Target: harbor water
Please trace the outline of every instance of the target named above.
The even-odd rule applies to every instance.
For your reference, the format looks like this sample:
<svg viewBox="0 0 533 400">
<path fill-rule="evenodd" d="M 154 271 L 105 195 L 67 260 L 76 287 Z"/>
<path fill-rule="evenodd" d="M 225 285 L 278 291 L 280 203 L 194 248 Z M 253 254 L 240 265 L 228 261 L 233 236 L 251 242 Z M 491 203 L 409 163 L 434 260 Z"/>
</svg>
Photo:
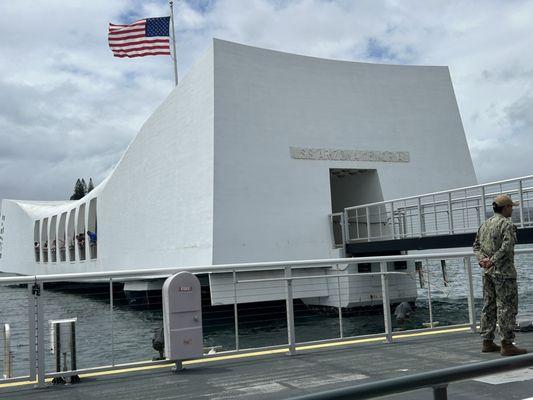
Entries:
<svg viewBox="0 0 533 400">
<path fill-rule="evenodd" d="M 160 307 L 131 307 L 123 296 L 116 295 L 112 312 L 109 301 L 109 292 L 105 285 L 92 285 L 84 287 L 78 284 L 73 286 L 44 288 L 45 320 L 68 318 L 76 318 L 77 368 L 88 368 L 106 365 L 150 360 L 157 355 L 151 343 L 154 331 L 162 325 L 162 313 Z M 429 261 L 433 320 L 442 326 L 468 322 L 465 272 L 462 260 L 447 260 L 448 285 L 444 284 L 440 261 Z M 282 301 L 263 304 L 239 306 L 239 345 L 241 349 L 282 344 L 287 343 L 285 305 Z M 20 286 L 0 286 L 0 328 L 7 322 L 11 328 L 11 347 L 14 358 L 14 376 L 28 375 L 28 288 Z M 295 301 L 295 329 L 297 342 L 336 338 L 341 335 L 339 317 L 337 313 L 309 309 L 300 301 Z M 204 328 L 204 346 L 219 351 L 236 349 L 233 306 L 206 307 L 203 314 Z M 378 302 L 375 308 L 354 314 L 343 309 L 341 334 L 345 337 L 384 332 L 382 311 Z M 516 260 L 519 284 L 519 319 L 533 320 L 533 255 L 517 255 Z M 427 285 L 420 287 L 419 275 L 413 275 L 418 287 L 416 307 L 410 319 L 401 327 L 393 320 L 393 329 L 402 330 L 422 328 L 430 319 L 428 306 L 429 302 Z M 476 310 L 478 320 L 482 302 L 481 270 L 473 265 Z M 50 352 L 51 343 L 48 323 L 46 329 L 46 369 L 50 372 L 55 371 L 55 358 Z"/>
</svg>

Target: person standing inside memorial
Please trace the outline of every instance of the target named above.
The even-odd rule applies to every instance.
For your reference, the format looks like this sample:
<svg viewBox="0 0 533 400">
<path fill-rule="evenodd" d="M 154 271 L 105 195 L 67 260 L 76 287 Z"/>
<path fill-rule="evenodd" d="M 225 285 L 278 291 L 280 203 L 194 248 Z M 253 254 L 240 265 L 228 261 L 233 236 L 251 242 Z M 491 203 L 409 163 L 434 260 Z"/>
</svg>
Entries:
<svg viewBox="0 0 533 400">
<path fill-rule="evenodd" d="M 502 356 L 513 356 L 527 353 L 527 350 L 516 347 L 513 343 L 515 336 L 514 330 L 516 325 L 516 318 L 518 307 L 517 275 L 514 263 L 514 246 L 516 242 L 516 229 L 511 219 L 513 207 L 520 203 L 514 201 L 507 195 L 499 195 L 494 200 L 493 204 L 494 215 L 481 225 L 476 236 L 473 248 L 480 266 L 483 270 L 483 294 L 484 304 L 481 315 L 481 335 L 483 339 L 482 352 L 500 352 Z M 501 347 L 494 343 L 496 324 L 498 324 L 501 341 Z"/>
</svg>

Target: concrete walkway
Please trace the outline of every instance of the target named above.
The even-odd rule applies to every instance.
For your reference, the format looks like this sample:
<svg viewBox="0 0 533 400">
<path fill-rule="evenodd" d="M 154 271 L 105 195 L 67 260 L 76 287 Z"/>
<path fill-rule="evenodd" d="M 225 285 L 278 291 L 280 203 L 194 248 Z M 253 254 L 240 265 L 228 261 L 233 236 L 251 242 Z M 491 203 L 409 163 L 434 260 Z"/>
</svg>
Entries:
<svg viewBox="0 0 533 400">
<path fill-rule="evenodd" d="M 185 399 L 279 399 L 377 380 L 500 358 L 500 354 L 484 354 L 480 352 L 480 339 L 478 335 L 465 332 L 430 334 L 396 340 L 393 344 L 378 342 L 326 347 L 317 350 L 303 351 L 294 356 L 276 354 L 228 360 L 213 360 L 188 366 L 185 370 L 177 374 L 171 373 L 168 366 L 142 371 L 86 377 L 82 377 L 82 382 L 76 385 L 52 386 L 42 389 L 34 389 L 30 386 L 0 387 L 0 397 L 11 399 L 89 400 L 120 399 L 137 400 L 156 399 L 160 400 Z M 451 399 L 525 399 L 533 396 L 533 368 L 452 384 L 448 390 Z M 432 398 L 432 391 L 428 389 L 389 397 L 387 399 L 423 399 Z M 518 344 L 533 350 L 533 333 L 522 333 L 517 335 Z"/>
</svg>

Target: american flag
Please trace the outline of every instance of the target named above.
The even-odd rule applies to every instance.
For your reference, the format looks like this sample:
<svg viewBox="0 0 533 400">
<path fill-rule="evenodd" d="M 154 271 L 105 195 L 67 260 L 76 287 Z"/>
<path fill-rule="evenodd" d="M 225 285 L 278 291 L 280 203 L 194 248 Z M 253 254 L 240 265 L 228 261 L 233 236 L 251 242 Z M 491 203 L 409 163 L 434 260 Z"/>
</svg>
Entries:
<svg viewBox="0 0 533 400">
<path fill-rule="evenodd" d="M 126 57 L 130 58 L 135 57 L 140 57 L 152 55 L 170 55 L 169 36 L 169 25 L 170 17 L 159 17 L 157 18 L 148 18 L 140 20 L 128 25 L 109 24 L 109 31 L 108 35 L 109 41 L 109 45 L 115 57 Z"/>
</svg>

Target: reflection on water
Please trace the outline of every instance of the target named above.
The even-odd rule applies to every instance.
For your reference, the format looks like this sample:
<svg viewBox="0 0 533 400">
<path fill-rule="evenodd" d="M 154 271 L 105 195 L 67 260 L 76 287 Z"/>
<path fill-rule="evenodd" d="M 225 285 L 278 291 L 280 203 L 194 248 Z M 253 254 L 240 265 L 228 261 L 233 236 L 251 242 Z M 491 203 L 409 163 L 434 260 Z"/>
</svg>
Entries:
<svg viewBox="0 0 533 400">
<path fill-rule="evenodd" d="M 162 314 L 160 309 L 134 309 L 116 292 L 116 302 L 112 315 L 109 306 L 109 294 L 107 286 L 93 286 L 82 289 L 78 286 L 69 291 L 66 287 L 44 291 L 45 320 L 77 317 L 76 331 L 78 368 L 86 368 L 115 363 L 123 363 L 148 360 L 157 355 L 150 345 L 153 331 L 162 325 Z M 245 348 L 287 343 L 287 328 L 285 316 L 285 303 L 281 301 L 265 304 L 239 306 L 239 348 Z M 468 312 L 465 291 L 465 277 L 462 262 L 448 261 L 449 286 L 444 286 L 440 269 L 440 262 L 431 263 L 433 319 L 441 325 L 468 323 Z M 28 300 L 26 287 L 4 286 L 0 288 L 0 323 L 11 324 L 15 375 L 28 374 Z M 296 337 L 298 342 L 340 337 L 339 315 L 319 313 L 309 310 L 299 301 L 295 301 L 295 319 Z M 235 349 L 235 339 L 233 308 L 221 306 L 204 309 L 204 342 L 206 347 L 219 346 L 221 350 Z M 343 318 L 343 333 L 344 337 L 383 332 L 383 319 L 379 305 L 372 314 L 360 315 L 344 313 Z M 533 255 L 517 256 L 517 268 L 519 272 L 520 318 L 533 318 L 532 307 L 532 272 Z M 429 321 L 427 289 L 420 289 L 414 313 L 404 326 L 399 328 L 393 320 L 393 328 L 411 329 L 420 328 Z M 481 308 L 481 276 L 479 268 L 473 267 L 477 314 Z M 55 360 L 48 350 L 46 356 L 47 371 L 55 371 Z M 50 345 L 50 332 L 46 327 L 46 347 Z M 4 355 L 0 354 L 1 363 Z"/>
</svg>

